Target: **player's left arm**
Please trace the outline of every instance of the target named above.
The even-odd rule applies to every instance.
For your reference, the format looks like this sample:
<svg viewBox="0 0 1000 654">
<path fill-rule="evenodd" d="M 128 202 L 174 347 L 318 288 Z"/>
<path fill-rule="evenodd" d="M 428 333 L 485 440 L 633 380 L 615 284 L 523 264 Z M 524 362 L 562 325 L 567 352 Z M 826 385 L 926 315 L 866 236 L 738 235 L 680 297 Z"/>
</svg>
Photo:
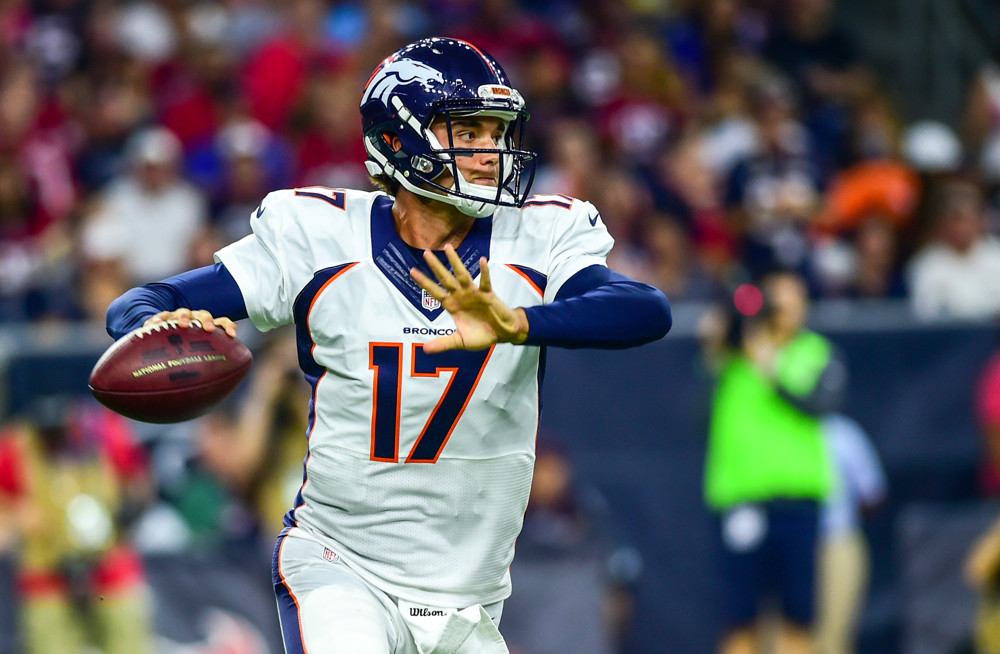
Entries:
<svg viewBox="0 0 1000 654">
<path fill-rule="evenodd" d="M 529 325 L 528 345 L 548 345 L 565 348 L 619 349 L 637 346 L 662 338 L 672 326 L 671 308 L 666 296 L 659 290 L 608 269 L 606 262 L 614 243 L 596 207 L 588 202 L 573 200 L 562 210 L 557 203 L 543 210 L 552 228 L 549 258 L 545 271 L 547 280 L 543 305 L 524 308 Z"/>
<path fill-rule="evenodd" d="M 658 340 L 668 333 L 672 325 L 672 314 L 670 304 L 664 293 L 655 287 L 639 282 L 599 264 L 594 264 L 577 272 L 564 283 L 551 303 L 524 308 L 529 327 L 525 345 L 548 345 L 565 348 L 625 349 Z"/>
<path fill-rule="evenodd" d="M 425 352 L 449 349 L 483 349 L 497 342 L 569 348 L 619 349 L 638 346 L 662 338 L 673 325 L 669 301 L 660 290 L 610 270 L 605 263 L 613 243 L 596 209 L 590 203 L 573 201 L 563 209 L 552 209 L 551 224 L 553 228 L 545 305 L 511 309 L 492 293 L 486 260 L 481 261 L 481 283 L 478 287 L 453 250 L 447 254 L 454 275 L 430 252 L 424 256 L 439 284 L 414 269 L 411 274 L 421 287 L 441 302 L 456 321 L 456 333 L 425 343 Z"/>
<path fill-rule="evenodd" d="M 477 285 L 452 248 L 448 246 L 445 251 L 454 271 L 450 272 L 432 253 L 425 253 L 425 259 L 439 283 L 414 268 L 411 272 L 412 277 L 450 312 L 457 325 L 453 334 L 435 339 L 425 344 L 424 350 L 430 353 L 454 349 L 482 349 L 499 342 L 572 348 L 620 349 L 641 345 L 664 337 L 673 323 L 669 301 L 661 291 L 596 264 L 579 271 L 563 284 L 553 302 L 541 306 L 511 309 L 493 293 L 487 260 L 481 260 L 481 282 Z"/>
</svg>

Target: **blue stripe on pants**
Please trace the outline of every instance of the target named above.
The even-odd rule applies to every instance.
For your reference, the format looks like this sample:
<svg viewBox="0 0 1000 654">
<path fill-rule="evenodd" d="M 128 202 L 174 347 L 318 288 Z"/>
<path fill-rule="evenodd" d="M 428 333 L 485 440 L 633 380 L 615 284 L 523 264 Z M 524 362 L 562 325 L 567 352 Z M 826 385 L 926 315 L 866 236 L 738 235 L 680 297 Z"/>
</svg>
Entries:
<svg viewBox="0 0 1000 654">
<path fill-rule="evenodd" d="M 281 548 L 287 536 L 289 529 L 285 528 L 278 537 L 273 553 L 272 564 L 272 580 L 277 603 L 280 624 L 286 654 L 306 654 L 301 632 L 300 617 L 297 603 L 289 587 L 281 575 L 280 564 L 280 558 Z"/>
</svg>

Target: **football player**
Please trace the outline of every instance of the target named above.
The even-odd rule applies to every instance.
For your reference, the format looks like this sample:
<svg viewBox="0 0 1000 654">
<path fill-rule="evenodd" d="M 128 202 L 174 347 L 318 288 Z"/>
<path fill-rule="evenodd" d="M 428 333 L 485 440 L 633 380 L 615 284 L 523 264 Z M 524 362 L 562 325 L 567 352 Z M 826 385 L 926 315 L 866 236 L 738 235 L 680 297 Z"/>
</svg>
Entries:
<svg viewBox="0 0 1000 654">
<path fill-rule="evenodd" d="M 525 103 L 496 60 L 473 45 L 450 38 L 429 38 L 407 45 L 383 61 L 367 83 L 360 103 L 368 169 L 380 192 L 312 187 L 272 192 L 251 217 L 253 234 L 218 251 L 215 265 L 129 291 L 109 307 L 108 330 L 116 339 L 137 327 L 170 319 L 236 335 L 234 320 L 248 317 L 261 331 L 295 323 L 302 371 L 312 387 L 303 484 L 274 550 L 273 576 L 286 652 L 353 653 L 507 652 L 498 630 L 503 601 L 511 591 L 508 569 L 526 505 L 532 473 L 545 346 L 627 348 L 662 338 L 671 326 L 670 306 L 662 292 L 608 270 L 605 262 L 613 242 L 593 205 L 567 196 L 528 196 L 535 156 L 522 148 Z"/>
</svg>

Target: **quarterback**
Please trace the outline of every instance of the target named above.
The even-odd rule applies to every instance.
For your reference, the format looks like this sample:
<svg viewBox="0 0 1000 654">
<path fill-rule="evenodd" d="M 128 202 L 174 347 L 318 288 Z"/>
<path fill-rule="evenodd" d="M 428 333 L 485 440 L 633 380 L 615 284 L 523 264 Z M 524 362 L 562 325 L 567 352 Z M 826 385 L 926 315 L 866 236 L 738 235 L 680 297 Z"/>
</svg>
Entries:
<svg viewBox="0 0 1000 654">
<path fill-rule="evenodd" d="M 303 484 L 274 550 L 273 578 L 286 652 L 356 654 L 507 653 L 498 629 L 504 600 L 511 592 L 509 572 L 531 482 L 546 347 L 627 348 L 662 338 L 672 325 L 669 303 L 660 291 L 608 270 L 605 261 L 613 243 L 594 205 L 564 195 L 528 196 L 536 155 L 523 149 L 524 101 L 497 62 L 472 44 L 448 38 L 430 38 L 406 46 L 383 61 L 366 84 L 361 102 L 364 143 L 376 192 L 314 187 L 271 192 L 250 217 L 253 234 L 216 252 L 216 264 L 129 291 L 108 308 L 108 331 L 117 338 L 142 325 L 170 319 L 236 334 L 235 320 L 248 317 L 259 330 L 295 324 L 301 370 L 312 387 Z"/>
</svg>

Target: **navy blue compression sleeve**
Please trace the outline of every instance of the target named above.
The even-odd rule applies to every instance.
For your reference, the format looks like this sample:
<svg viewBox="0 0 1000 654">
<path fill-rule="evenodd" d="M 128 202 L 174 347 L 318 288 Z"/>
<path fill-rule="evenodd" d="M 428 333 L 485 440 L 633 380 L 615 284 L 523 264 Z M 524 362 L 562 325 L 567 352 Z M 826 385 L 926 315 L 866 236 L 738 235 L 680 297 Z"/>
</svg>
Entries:
<svg viewBox="0 0 1000 654">
<path fill-rule="evenodd" d="M 636 281 L 600 265 L 594 265 L 580 271 L 564 283 L 554 301 L 546 305 L 525 308 L 529 324 L 529 334 L 525 345 L 548 345 L 566 348 L 588 348 L 619 349 L 637 346 L 662 338 L 669 330 L 672 324 L 670 304 L 665 295 L 656 288 Z"/>
<path fill-rule="evenodd" d="M 235 321 L 248 317 L 242 293 L 235 280 L 223 264 L 217 263 L 180 274 L 162 281 L 131 289 L 114 301 L 108 309 L 106 327 L 109 334 L 116 340 L 142 325 L 148 318 L 160 312 L 183 308 L 209 311 L 215 317 L 227 317 Z"/>
</svg>

